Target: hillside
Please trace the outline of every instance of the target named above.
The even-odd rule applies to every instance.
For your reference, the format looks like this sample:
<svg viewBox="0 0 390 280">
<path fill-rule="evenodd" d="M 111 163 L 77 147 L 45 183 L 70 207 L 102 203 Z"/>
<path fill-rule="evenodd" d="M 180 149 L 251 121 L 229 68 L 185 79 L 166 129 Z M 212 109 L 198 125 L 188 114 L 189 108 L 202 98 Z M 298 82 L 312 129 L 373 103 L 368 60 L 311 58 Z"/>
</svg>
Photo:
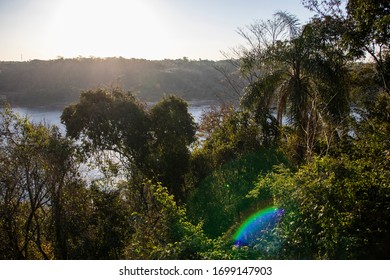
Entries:
<svg viewBox="0 0 390 280">
<path fill-rule="evenodd" d="M 228 61 L 190 61 L 186 59 L 154 61 L 139 59 L 109 58 L 87 58 L 61 59 L 47 61 L 39 60 L 34 60 L 26 62 L 0 62 L 0 95 L 4 95 L 12 105 L 21 106 L 48 106 L 68 104 L 77 100 L 81 91 L 98 87 L 105 87 L 120 86 L 127 90 L 134 92 L 141 100 L 153 102 L 158 100 L 165 94 L 176 94 L 189 101 L 216 100 L 220 97 L 229 96 L 232 90 L 228 85 L 223 75 L 216 69 L 224 68 L 230 73 L 234 73 L 235 69 Z"/>
</svg>

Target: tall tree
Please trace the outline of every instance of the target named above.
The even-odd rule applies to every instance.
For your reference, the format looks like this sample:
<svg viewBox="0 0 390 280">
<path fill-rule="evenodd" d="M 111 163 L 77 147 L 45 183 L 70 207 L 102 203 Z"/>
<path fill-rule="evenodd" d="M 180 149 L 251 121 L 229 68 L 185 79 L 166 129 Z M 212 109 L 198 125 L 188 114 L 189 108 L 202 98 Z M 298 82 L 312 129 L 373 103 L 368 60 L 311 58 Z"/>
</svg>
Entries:
<svg viewBox="0 0 390 280">
<path fill-rule="evenodd" d="M 92 152 L 108 150 L 116 153 L 123 160 L 125 164 L 131 166 L 132 172 L 142 171 L 146 172 L 150 169 L 146 164 L 146 158 L 148 154 L 148 148 L 147 144 L 150 138 L 148 131 L 150 126 L 149 120 L 145 110 L 145 105 L 141 103 L 131 94 L 126 93 L 121 90 L 116 88 L 111 91 L 100 89 L 82 92 L 79 103 L 66 107 L 61 117 L 61 121 L 66 125 L 67 135 L 73 138 L 82 140 L 83 148 L 85 152 Z"/>
<path fill-rule="evenodd" d="M 273 36 L 267 37 L 272 43 L 262 43 L 256 47 L 256 55 L 252 55 L 253 51 L 243 55 L 243 70 L 257 73 L 258 77 L 248 87 L 242 99 L 243 106 L 254 111 L 264 128 L 269 126 L 273 119 L 271 108 L 276 105 L 277 109 L 277 121 L 281 126 L 283 118 L 283 114 L 287 111 L 290 123 L 294 128 L 298 137 L 298 145 L 295 152 L 299 160 L 311 157 L 317 135 L 326 124 L 339 125 L 348 111 L 345 82 L 344 54 L 335 45 L 337 38 L 330 36 L 330 29 L 321 21 L 315 21 L 301 28 L 296 18 L 289 14 L 278 11 L 273 22 L 278 22 L 285 32 L 280 34 L 286 34 L 279 40 Z M 254 33 L 254 37 L 264 37 L 263 33 Z"/>
<path fill-rule="evenodd" d="M 195 131 L 196 125 L 193 118 L 188 112 L 188 104 L 180 98 L 173 96 L 167 96 L 150 109 L 150 117 L 152 126 L 151 130 L 153 133 L 153 139 L 151 143 L 152 156 L 154 160 L 153 167 L 159 180 L 165 184 L 170 192 L 178 199 L 183 200 L 186 191 L 184 188 L 184 176 L 189 170 L 190 151 L 188 147 L 195 141 Z"/>
<path fill-rule="evenodd" d="M 66 126 L 68 135 L 73 138 L 82 140 L 84 150 L 102 153 L 110 151 L 119 156 L 120 162 L 113 161 L 110 168 L 116 170 L 118 166 L 124 167 L 129 180 L 141 182 L 146 178 L 162 182 L 179 201 L 183 196 L 183 188 L 184 176 L 188 169 L 189 153 L 189 146 L 195 139 L 196 124 L 188 111 L 188 105 L 182 99 L 171 96 L 165 98 L 150 109 L 140 102 L 130 93 L 125 92 L 120 89 L 116 88 L 111 91 L 103 89 L 91 90 L 82 93 L 78 104 L 66 107 L 61 117 L 62 121 Z"/>
<path fill-rule="evenodd" d="M 351 55 L 357 58 L 361 58 L 368 54 L 372 57 L 376 64 L 378 73 L 382 81 L 383 89 L 389 93 L 390 63 L 389 50 L 390 36 L 389 32 L 390 18 L 390 5 L 389 1 L 383 0 L 349 0 L 343 5 L 342 1 L 336 0 L 324 0 L 320 1 L 310 0 L 303 0 L 302 3 L 311 10 L 316 12 L 322 18 L 326 18 L 338 22 L 339 26 L 343 26 L 342 38 Z"/>
<path fill-rule="evenodd" d="M 60 258 L 66 258 L 66 227 L 63 218 L 64 193 L 71 186 L 80 185 L 77 174 L 77 170 L 73 155 L 71 142 L 61 137 L 56 127 L 50 129 L 41 124 L 36 125 L 31 123 L 26 119 L 21 119 L 7 108 L 0 113 L 0 195 L 1 229 L 6 237 L 2 246 L 6 248 L 8 257 L 21 259 L 42 258 L 47 259 L 55 257 Z"/>
</svg>

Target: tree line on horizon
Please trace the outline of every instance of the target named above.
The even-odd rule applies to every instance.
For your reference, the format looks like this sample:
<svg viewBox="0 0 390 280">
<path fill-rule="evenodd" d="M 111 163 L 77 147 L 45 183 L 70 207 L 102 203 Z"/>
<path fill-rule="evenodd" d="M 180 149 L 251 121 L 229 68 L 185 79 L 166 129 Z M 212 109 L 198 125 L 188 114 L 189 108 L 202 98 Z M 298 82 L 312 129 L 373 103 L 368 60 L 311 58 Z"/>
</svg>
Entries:
<svg viewBox="0 0 390 280">
<path fill-rule="evenodd" d="M 388 1 L 371 1 L 349 0 L 344 10 L 338 1 L 324 1 L 304 0 L 303 4 L 318 14 L 308 23 L 302 26 L 295 16 L 286 12 L 276 12 L 270 20 L 259 21 L 238 30 L 248 44 L 233 52 L 240 57 L 232 61 L 247 86 L 241 91 L 235 91 L 236 103 L 213 106 L 202 115 L 200 124 L 196 124 L 188 111 L 188 104 L 181 96 L 167 95 L 149 107 L 133 93 L 119 87 L 88 89 L 81 93 L 77 102 L 67 106 L 60 119 L 66 128 L 66 135 L 62 135 L 57 128 L 33 123 L 16 115 L 7 105 L 0 113 L 0 258 L 5 259 L 390 259 L 390 141 L 390 94 L 388 86 L 389 65 Z M 283 215 L 274 227 L 263 228 L 248 244 L 234 244 L 234 234 L 249 216 L 271 206 L 283 209 Z M 85 170 L 98 171 L 100 177 L 86 176 Z M 360 61 L 367 55 L 373 59 L 370 63 Z"/>
<path fill-rule="evenodd" d="M 55 60 L 35 60 L 24 62 L 0 62 L 0 95 L 6 96 L 8 102 L 15 106 L 31 107 L 38 106 L 64 106 L 77 101 L 80 92 L 91 88 L 120 86 L 132 92 L 145 102 L 156 102 L 166 94 L 174 93 L 189 101 L 216 100 L 220 97 L 231 94 L 232 89 L 224 81 L 224 76 L 221 71 L 237 77 L 236 69 L 227 61 L 190 60 L 186 58 L 174 60 L 165 60 L 157 61 L 142 59 L 108 58 L 86 58 L 80 57 L 69 59 L 59 58 Z"/>
</svg>

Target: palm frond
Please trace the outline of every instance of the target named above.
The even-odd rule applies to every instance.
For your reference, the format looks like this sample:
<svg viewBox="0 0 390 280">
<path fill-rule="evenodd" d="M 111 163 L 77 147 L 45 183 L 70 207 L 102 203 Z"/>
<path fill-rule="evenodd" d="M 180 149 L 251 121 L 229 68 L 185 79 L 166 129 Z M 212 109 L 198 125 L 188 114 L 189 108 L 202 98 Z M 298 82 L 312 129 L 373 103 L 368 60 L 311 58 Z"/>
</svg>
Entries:
<svg viewBox="0 0 390 280">
<path fill-rule="evenodd" d="M 289 115 L 291 124 L 299 130 L 306 126 L 308 115 L 309 108 L 308 107 L 309 102 L 308 101 L 311 95 L 310 92 L 310 85 L 307 79 L 302 78 L 292 77 L 288 85 L 288 89 L 289 93 L 288 97 L 290 105 L 290 113 Z"/>
<path fill-rule="evenodd" d="M 285 75 L 284 71 L 279 70 L 263 76 L 253 83 L 248 86 L 245 90 L 245 92 L 241 100 L 241 106 L 248 109 L 252 109 L 261 107 L 265 109 L 269 110 L 274 97 L 275 97 L 275 92 L 279 86 Z"/>
<path fill-rule="evenodd" d="M 274 14 L 274 15 L 282 24 L 285 29 L 287 29 L 290 37 L 290 39 L 294 39 L 298 37 L 301 32 L 301 26 L 297 17 L 285 11 L 279 11 Z"/>
</svg>

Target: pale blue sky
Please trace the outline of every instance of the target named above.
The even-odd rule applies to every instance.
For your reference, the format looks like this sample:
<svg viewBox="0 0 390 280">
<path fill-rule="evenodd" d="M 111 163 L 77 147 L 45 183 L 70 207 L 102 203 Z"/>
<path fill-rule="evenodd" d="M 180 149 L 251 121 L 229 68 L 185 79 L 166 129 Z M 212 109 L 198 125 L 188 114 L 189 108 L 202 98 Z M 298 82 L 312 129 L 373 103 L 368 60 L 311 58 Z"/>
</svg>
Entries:
<svg viewBox="0 0 390 280">
<path fill-rule="evenodd" d="M 188 57 L 192 59 L 222 59 L 221 51 L 226 51 L 243 43 L 241 37 L 236 33 L 237 29 L 260 19 L 269 19 L 277 11 L 282 10 L 294 14 L 304 23 L 313 15 L 301 5 L 300 0 L 0 0 L 0 60 L 20 61 L 23 55 L 23 60 L 40 59 L 53 59 L 57 57 L 97 56 L 102 57 L 122 56 L 128 58 L 137 58 L 156 59 Z"/>
</svg>

